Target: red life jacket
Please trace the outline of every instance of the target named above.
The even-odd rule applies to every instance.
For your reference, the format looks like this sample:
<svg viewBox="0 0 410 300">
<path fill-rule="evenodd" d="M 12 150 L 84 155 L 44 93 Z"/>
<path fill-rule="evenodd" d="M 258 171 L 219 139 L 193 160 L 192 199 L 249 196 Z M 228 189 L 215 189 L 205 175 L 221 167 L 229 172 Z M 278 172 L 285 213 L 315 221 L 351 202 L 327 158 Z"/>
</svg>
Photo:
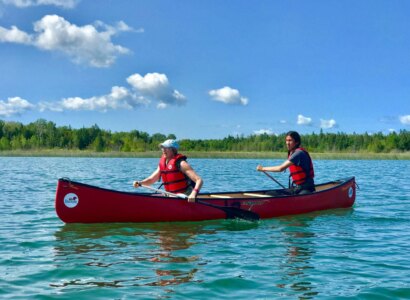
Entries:
<svg viewBox="0 0 410 300">
<path fill-rule="evenodd" d="M 296 148 L 295 151 L 300 150 L 306 153 L 310 161 L 310 166 L 309 170 L 305 170 L 300 166 L 293 164 L 289 167 L 290 173 L 290 175 L 292 178 L 293 183 L 297 185 L 301 185 L 306 182 L 307 177 L 308 178 L 314 178 L 314 170 L 312 160 L 309 154 L 305 149 L 300 147 L 301 148 Z M 292 155 L 290 154 L 289 153 L 288 158 Z M 309 174 L 306 173 L 308 172 Z"/>
<path fill-rule="evenodd" d="M 159 163 L 160 174 L 166 191 L 176 193 L 185 192 L 189 185 L 189 181 L 186 175 L 178 169 L 177 162 L 180 160 L 186 160 L 186 156 L 180 155 L 182 154 L 178 154 L 166 163 L 166 157 L 162 156 Z"/>
</svg>

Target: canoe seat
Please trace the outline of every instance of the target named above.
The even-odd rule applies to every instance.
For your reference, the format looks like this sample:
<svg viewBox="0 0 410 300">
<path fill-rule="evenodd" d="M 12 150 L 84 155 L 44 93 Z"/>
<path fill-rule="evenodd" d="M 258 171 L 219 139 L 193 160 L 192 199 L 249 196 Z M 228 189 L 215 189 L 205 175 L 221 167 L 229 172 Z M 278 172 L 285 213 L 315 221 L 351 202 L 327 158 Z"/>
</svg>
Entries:
<svg viewBox="0 0 410 300">
<path fill-rule="evenodd" d="M 242 194 L 246 196 L 257 197 L 271 197 L 268 195 L 264 194 L 248 193 L 247 193 Z"/>
<path fill-rule="evenodd" d="M 219 195 L 211 194 L 210 197 L 217 198 L 231 198 L 231 196 L 227 195 Z"/>
</svg>

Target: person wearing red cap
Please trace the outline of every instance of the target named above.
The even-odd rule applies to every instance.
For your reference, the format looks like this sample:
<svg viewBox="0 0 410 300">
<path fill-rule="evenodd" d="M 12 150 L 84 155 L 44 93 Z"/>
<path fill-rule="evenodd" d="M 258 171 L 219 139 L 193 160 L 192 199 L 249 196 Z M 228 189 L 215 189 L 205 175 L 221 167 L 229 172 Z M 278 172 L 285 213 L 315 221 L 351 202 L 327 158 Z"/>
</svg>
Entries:
<svg viewBox="0 0 410 300">
<path fill-rule="evenodd" d="M 167 192 L 176 193 L 182 193 L 188 196 L 188 202 L 195 202 L 196 197 L 203 184 L 203 180 L 186 161 L 187 157 L 178 153 L 179 145 L 177 141 L 172 139 L 168 139 L 159 145 L 162 150 L 162 155 L 160 159 L 159 164 L 155 171 L 148 177 L 140 181 L 134 181 L 133 186 L 137 188 L 142 185 L 151 185 L 161 179 Z"/>
</svg>

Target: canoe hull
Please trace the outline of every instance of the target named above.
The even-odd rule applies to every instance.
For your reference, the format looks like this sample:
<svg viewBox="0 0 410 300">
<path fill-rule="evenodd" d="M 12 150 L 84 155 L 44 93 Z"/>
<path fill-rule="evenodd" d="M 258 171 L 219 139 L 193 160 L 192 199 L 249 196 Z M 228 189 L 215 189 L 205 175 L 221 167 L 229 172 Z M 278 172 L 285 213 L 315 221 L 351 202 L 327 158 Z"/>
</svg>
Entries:
<svg viewBox="0 0 410 300">
<path fill-rule="evenodd" d="M 124 192 L 101 188 L 65 179 L 59 179 L 56 192 L 55 207 L 58 216 L 64 223 L 93 223 L 116 222 L 169 222 L 210 220 L 226 218 L 226 214 L 222 210 L 196 203 L 189 203 L 184 199 L 168 197 L 158 194 L 136 193 Z M 257 213 L 262 219 L 290 215 L 300 214 L 323 210 L 341 208 L 349 208 L 354 204 L 356 193 L 355 177 L 351 177 L 340 181 L 330 188 L 306 195 L 299 195 L 265 196 L 261 198 L 247 195 L 252 195 L 266 191 L 241 192 L 241 197 L 223 197 L 229 193 L 218 193 L 219 198 L 213 199 L 211 194 L 200 194 L 201 200 L 215 205 L 226 206 L 234 206 Z"/>
</svg>

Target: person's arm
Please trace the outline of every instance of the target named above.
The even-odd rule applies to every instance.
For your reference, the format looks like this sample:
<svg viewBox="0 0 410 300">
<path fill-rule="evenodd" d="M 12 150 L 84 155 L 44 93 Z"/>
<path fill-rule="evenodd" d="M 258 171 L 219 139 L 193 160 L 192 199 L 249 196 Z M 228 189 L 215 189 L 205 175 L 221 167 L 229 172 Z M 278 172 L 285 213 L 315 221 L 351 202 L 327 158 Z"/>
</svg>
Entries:
<svg viewBox="0 0 410 300">
<path fill-rule="evenodd" d="M 290 160 L 287 160 L 280 165 L 276 166 L 264 167 L 260 165 L 257 166 L 257 171 L 277 172 L 281 172 L 285 170 L 290 166 L 293 164 Z"/>
<path fill-rule="evenodd" d="M 160 170 L 158 166 L 157 169 L 148 177 L 140 181 L 134 181 L 133 185 L 136 189 L 137 188 L 142 185 L 151 185 L 158 181 L 160 178 Z"/>
<path fill-rule="evenodd" d="M 202 178 L 198 175 L 196 173 L 190 165 L 185 161 L 181 161 L 180 168 L 180 170 L 194 182 L 195 182 L 195 186 L 191 193 L 188 197 L 188 202 L 195 202 L 195 199 L 197 195 L 203 184 L 203 182 Z"/>
</svg>

